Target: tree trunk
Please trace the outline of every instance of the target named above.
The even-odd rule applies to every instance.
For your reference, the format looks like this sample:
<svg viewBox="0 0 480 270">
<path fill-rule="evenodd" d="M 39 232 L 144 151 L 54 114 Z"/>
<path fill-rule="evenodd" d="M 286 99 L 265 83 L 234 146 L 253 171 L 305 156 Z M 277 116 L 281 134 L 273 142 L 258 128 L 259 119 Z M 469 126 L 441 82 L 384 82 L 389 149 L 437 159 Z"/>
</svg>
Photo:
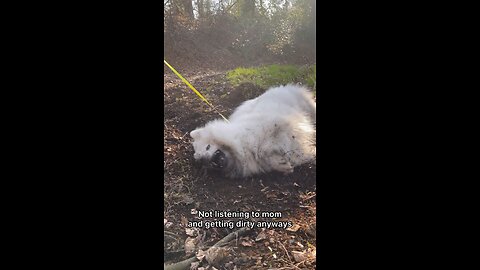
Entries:
<svg viewBox="0 0 480 270">
<path fill-rule="evenodd" d="M 211 0 L 204 0 L 204 13 L 205 17 L 208 17 L 212 14 L 211 9 Z"/>
<path fill-rule="evenodd" d="M 243 17 L 253 17 L 255 14 L 255 0 L 243 0 L 242 11 L 242 13 L 241 11 Z"/>
<path fill-rule="evenodd" d="M 194 17 L 193 8 L 192 0 L 184 0 L 182 1 L 184 12 L 185 12 L 185 16 L 193 21 Z"/>
<path fill-rule="evenodd" d="M 199 19 L 203 19 L 205 17 L 204 6 L 204 1 L 202 0 L 197 0 L 197 6 L 199 17 Z"/>
<path fill-rule="evenodd" d="M 266 14 L 266 10 L 263 4 L 263 0 L 259 0 L 259 5 L 258 9 L 260 14 L 263 16 L 267 15 Z"/>
</svg>

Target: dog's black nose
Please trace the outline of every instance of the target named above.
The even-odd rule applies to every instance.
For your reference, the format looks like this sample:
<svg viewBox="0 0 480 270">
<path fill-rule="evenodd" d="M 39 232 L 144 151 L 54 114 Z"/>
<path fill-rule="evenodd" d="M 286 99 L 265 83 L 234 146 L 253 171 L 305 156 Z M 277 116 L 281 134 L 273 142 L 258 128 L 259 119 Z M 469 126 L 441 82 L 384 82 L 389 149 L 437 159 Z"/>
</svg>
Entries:
<svg viewBox="0 0 480 270">
<path fill-rule="evenodd" d="M 212 157 L 210 161 L 212 166 L 212 167 L 220 169 L 225 167 L 227 162 L 226 155 L 221 150 L 217 150 Z"/>
</svg>

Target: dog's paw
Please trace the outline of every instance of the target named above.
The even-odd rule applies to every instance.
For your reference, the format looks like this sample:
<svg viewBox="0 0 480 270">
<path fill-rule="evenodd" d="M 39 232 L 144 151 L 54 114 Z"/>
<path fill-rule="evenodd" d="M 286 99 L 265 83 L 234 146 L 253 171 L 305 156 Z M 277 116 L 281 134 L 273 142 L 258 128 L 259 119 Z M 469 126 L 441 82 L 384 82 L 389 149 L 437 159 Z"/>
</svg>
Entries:
<svg viewBox="0 0 480 270">
<path fill-rule="evenodd" d="M 294 169 L 294 168 L 291 164 L 284 156 L 278 155 L 273 155 L 271 159 L 271 165 L 274 170 L 281 172 L 285 174 L 293 173 Z"/>
</svg>

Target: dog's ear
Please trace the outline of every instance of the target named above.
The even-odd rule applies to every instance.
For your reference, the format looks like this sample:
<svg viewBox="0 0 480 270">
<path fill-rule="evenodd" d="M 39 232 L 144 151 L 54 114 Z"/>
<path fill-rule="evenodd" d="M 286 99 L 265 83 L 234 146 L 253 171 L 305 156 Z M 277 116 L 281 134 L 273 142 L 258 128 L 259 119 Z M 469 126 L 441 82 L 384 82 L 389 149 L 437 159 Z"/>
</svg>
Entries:
<svg viewBox="0 0 480 270">
<path fill-rule="evenodd" d="M 190 132 L 190 136 L 194 139 L 198 139 L 201 135 L 201 131 L 204 129 L 202 128 L 198 129 L 197 129 Z"/>
</svg>

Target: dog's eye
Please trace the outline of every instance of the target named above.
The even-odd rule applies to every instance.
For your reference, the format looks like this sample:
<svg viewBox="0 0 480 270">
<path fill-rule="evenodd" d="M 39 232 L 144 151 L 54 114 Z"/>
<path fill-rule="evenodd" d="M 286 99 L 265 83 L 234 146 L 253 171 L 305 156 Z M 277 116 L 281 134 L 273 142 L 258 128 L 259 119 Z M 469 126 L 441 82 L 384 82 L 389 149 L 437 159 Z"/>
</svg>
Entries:
<svg viewBox="0 0 480 270">
<path fill-rule="evenodd" d="M 210 149 L 210 145 L 207 145 L 206 150 L 208 151 Z"/>
</svg>

